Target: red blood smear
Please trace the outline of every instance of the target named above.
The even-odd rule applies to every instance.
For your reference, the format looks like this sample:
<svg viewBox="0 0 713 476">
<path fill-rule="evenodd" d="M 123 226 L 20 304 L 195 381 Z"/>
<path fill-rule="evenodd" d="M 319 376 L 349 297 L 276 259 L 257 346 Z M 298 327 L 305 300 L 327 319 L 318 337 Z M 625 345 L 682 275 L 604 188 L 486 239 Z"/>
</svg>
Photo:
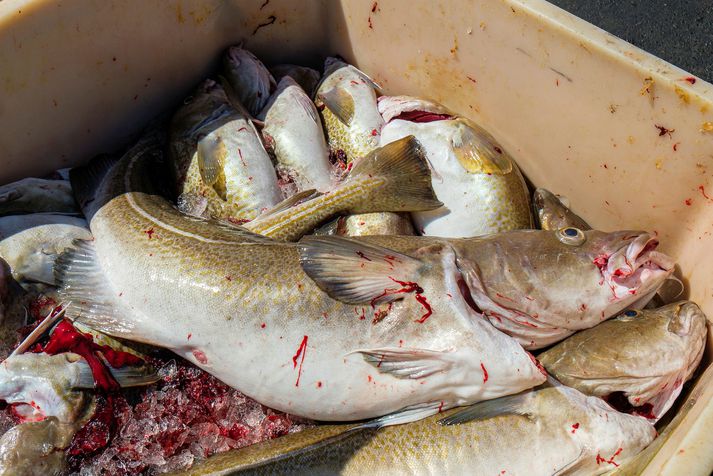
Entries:
<svg viewBox="0 0 713 476">
<path fill-rule="evenodd" d="M 620 454 L 622 452 L 623 448 L 618 448 L 618 450 L 614 453 L 610 459 L 608 459 L 608 460 L 604 458 L 598 453 L 596 457 L 596 462 L 598 466 L 601 463 L 606 463 L 611 464 L 618 468 L 619 464 L 614 461 L 614 458 Z"/>
<path fill-rule="evenodd" d="M 656 420 L 656 417 L 653 413 L 653 405 L 650 403 L 646 403 L 640 406 L 632 406 L 624 392 L 617 391 L 619 392 L 614 392 L 603 398 L 607 403 L 620 412 L 629 414 L 638 415 L 648 419 Z"/>
<path fill-rule="evenodd" d="M 690 198 L 688 198 L 684 201 L 685 205 L 690 206 L 692 205 L 692 199 Z"/>
<path fill-rule="evenodd" d="M 420 323 L 424 323 L 432 314 L 432 308 L 426 297 L 422 294 L 418 293 L 415 295 L 415 299 L 426 309 L 426 313 L 419 318 L 416 322 Z"/>
<path fill-rule="evenodd" d="M 457 282 L 458 287 L 461 294 L 468 305 L 475 311 L 480 314 L 482 314 L 482 311 L 477 305 L 474 301 L 467 284 L 464 279 L 460 278 Z"/>
<path fill-rule="evenodd" d="M 453 116 L 446 114 L 440 114 L 423 111 L 413 110 L 415 111 L 406 111 L 393 118 L 392 120 L 396 120 L 398 119 L 412 122 L 421 123 L 425 123 L 444 120 L 449 120 L 453 119 Z"/>
<path fill-rule="evenodd" d="M 480 365 L 483 372 L 483 383 L 486 383 L 488 380 L 488 373 L 483 363 L 481 361 Z"/>
<path fill-rule="evenodd" d="M 372 6 L 371 12 L 373 13 L 374 12 L 377 10 L 378 4 L 377 2 L 374 2 Z"/>
<path fill-rule="evenodd" d="M 355 253 L 363 259 L 369 261 L 373 261 L 367 257 L 363 252 L 359 251 L 358 251 Z"/>
<path fill-rule="evenodd" d="M 607 266 L 609 257 L 605 255 L 600 255 L 593 260 L 593 264 L 594 264 L 599 268 L 601 272 L 603 272 Z"/>
<path fill-rule="evenodd" d="M 49 340 L 44 346 L 39 345 L 32 348 L 32 352 L 44 352 L 51 355 L 67 352 L 73 352 L 84 358 L 90 367 L 95 381 L 96 388 L 106 392 L 118 390 L 119 386 L 96 353 L 100 352 L 113 368 L 117 368 L 127 365 L 140 365 L 143 360 L 129 353 L 114 350 L 110 347 L 94 343 L 91 335 L 82 333 L 76 330 L 68 320 L 62 320 L 56 327 Z"/>
<path fill-rule="evenodd" d="M 690 76 L 685 78 L 683 79 L 691 84 L 695 84 L 696 82 L 696 78 Z"/>
<path fill-rule="evenodd" d="M 105 397 L 100 395 L 96 399 L 96 408 L 91 420 L 76 433 L 68 449 L 68 455 L 81 455 L 90 454 L 106 446 L 115 433 L 116 427 L 116 422 L 114 412 L 114 397 L 110 395 Z"/>
<path fill-rule="evenodd" d="M 704 197 L 705 198 L 709 200 L 713 200 L 710 196 L 707 195 L 705 190 L 704 185 L 699 185 L 698 189 Z"/>
<path fill-rule="evenodd" d="M 301 376 L 303 363 L 305 358 L 306 352 L 307 340 L 308 342 L 308 336 L 304 335 L 302 340 L 298 349 L 296 353 L 292 358 L 293 362 L 293 369 L 298 367 L 297 360 L 301 357 L 299 365 L 298 374 L 295 386 L 298 387 Z"/>
<path fill-rule="evenodd" d="M 150 228 L 144 231 L 144 233 L 146 233 L 148 237 L 148 239 L 152 239 L 153 235 L 155 234 L 155 230 L 152 228 Z"/>
<path fill-rule="evenodd" d="M 536 366 L 541 373 L 546 377 L 548 376 L 547 372 L 540 362 L 534 356 L 534 355 L 529 352 L 527 352 L 528 355 L 532 361 Z"/>
<path fill-rule="evenodd" d="M 578 422 L 574 424 L 573 423 L 571 433 L 573 433 L 574 434 L 579 427 L 581 425 Z"/>
</svg>

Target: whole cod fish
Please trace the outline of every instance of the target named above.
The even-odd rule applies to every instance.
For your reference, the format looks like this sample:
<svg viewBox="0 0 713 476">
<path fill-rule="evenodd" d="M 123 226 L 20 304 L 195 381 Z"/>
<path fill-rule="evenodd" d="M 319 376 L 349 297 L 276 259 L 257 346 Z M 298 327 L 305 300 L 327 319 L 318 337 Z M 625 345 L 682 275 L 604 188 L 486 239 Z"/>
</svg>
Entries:
<svg viewBox="0 0 713 476">
<path fill-rule="evenodd" d="M 682 301 L 656 309 L 627 310 L 616 318 L 575 334 L 539 356 L 543 364 L 552 375 L 562 382 L 587 394 L 606 398 L 617 392 L 621 392 L 635 413 L 655 421 L 661 418 L 672 405 L 680 393 L 683 385 L 690 378 L 700 362 L 704 352 L 707 332 L 706 316 L 694 302 Z"/>
<path fill-rule="evenodd" d="M 336 58 L 327 58 L 325 62 L 325 74 L 317 88 L 315 103 L 321 114 L 331 153 L 340 160 L 345 159 L 347 163 L 365 156 L 379 145 L 379 140 L 384 122 L 377 108 L 376 95 L 376 86 L 371 79 L 358 69 Z"/>
<path fill-rule="evenodd" d="M 586 396 L 576 390 L 558 385 L 478 404 L 469 409 L 448 411 L 414 423 L 380 429 L 349 426 L 321 426 L 212 457 L 186 473 L 195 476 L 207 474 L 296 475 L 328 474 L 345 476 L 369 474 L 410 475 L 461 474 L 484 475 L 596 475 L 615 469 L 636 455 L 652 441 L 656 434 L 654 427 L 643 419 L 617 412 L 599 399 Z M 445 423 L 460 422 L 456 424 L 439 425 L 439 420 Z"/>
<path fill-rule="evenodd" d="M 291 197 L 256 219 L 244 225 L 246 229 L 264 236 L 286 241 L 295 241 L 334 214 L 370 212 L 390 210 L 397 211 L 427 210 L 439 207 L 441 203 L 436 197 L 430 184 L 430 173 L 419 143 L 412 136 L 374 150 L 356 164 L 342 182 L 329 192 L 320 195 L 313 189 L 304 191 Z M 365 216 L 359 213 L 351 218 Z"/>
<path fill-rule="evenodd" d="M 261 61 L 251 52 L 239 46 L 231 46 L 226 52 L 223 58 L 223 67 L 222 72 L 231 89 L 235 94 L 237 99 L 246 109 L 249 114 L 254 117 L 264 108 L 276 86 L 275 80 Z"/>
<path fill-rule="evenodd" d="M 26 178 L 12 183 L 0 186 L 0 216 L 12 214 L 48 212 L 75 214 L 79 212 L 69 180 L 51 180 L 36 178 Z"/>
<path fill-rule="evenodd" d="M 66 248 L 70 247 L 74 239 L 92 239 L 87 222 L 83 218 L 64 215 L 45 213 L 36 213 L 25 215 L 15 215 L 0 218 L 0 255 L 11 267 L 13 276 L 18 282 L 31 281 L 54 285 L 54 262 L 57 256 Z"/>
<path fill-rule="evenodd" d="M 169 160 L 174 177 L 177 195 L 183 211 L 192 215 L 213 217 L 240 223 L 253 219 L 263 212 L 273 207 L 283 199 L 272 163 L 248 114 L 233 107 L 222 87 L 212 80 L 206 80 L 173 116 L 170 127 Z"/>
<path fill-rule="evenodd" d="M 450 246 L 409 237 L 393 250 L 336 237 L 313 238 L 298 244 L 276 242 L 239 228 L 186 216 L 147 188 L 146 161 L 156 153 L 156 142 L 150 136 L 139 143 L 97 183 L 90 180 L 101 172 L 91 168 L 72 171 L 77 194 L 96 193 L 85 209 L 95 241 L 77 243 L 77 248 L 62 255 L 56 269 L 68 306 L 67 315 L 106 334 L 168 348 L 252 398 L 272 408 L 313 419 L 342 421 L 369 418 L 403 410 L 391 420 L 395 423 L 421 418 L 444 409 L 517 392 L 542 383 L 546 377 L 532 356 L 474 312 L 460 292 L 456 255 Z"/>
<path fill-rule="evenodd" d="M 274 153 L 278 164 L 277 168 L 280 176 L 289 177 L 296 185 L 298 191 L 314 189 L 323 193 L 331 189 L 335 178 L 332 173 L 329 155 L 320 119 L 315 105 L 298 84 L 289 75 L 281 79 L 275 92 L 261 114 L 265 122 L 262 134 L 268 149 Z"/>
<path fill-rule="evenodd" d="M 424 147 L 432 170 L 433 187 L 444 206 L 435 210 L 412 213 L 417 230 L 424 235 L 448 237 L 469 237 L 532 227 L 528 190 L 519 169 L 512 158 L 487 131 L 465 118 L 453 114 L 439 104 L 421 99 L 404 96 L 379 98 L 378 108 L 387 123 L 381 131 L 380 145 L 384 145 L 408 135 L 414 135 Z"/>
</svg>

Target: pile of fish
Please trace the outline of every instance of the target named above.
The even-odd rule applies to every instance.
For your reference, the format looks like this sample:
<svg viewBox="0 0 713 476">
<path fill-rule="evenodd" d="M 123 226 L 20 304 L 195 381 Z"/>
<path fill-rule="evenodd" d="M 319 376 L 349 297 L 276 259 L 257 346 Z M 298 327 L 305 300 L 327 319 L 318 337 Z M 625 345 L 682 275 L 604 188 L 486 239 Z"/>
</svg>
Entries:
<svg viewBox="0 0 713 476">
<path fill-rule="evenodd" d="M 673 279 L 675 260 L 657 250 L 657 235 L 633 230 L 594 231 L 557 196 L 541 188 L 532 196 L 514 159 L 483 127 L 435 102 L 415 97 L 380 95 L 380 87 L 364 73 L 338 58 L 326 58 L 323 75 L 307 67 L 280 64 L 269 69 L 245 48 L 229 47 L 215 76 L 202 82 L 168 119 L 157 119 L 124 151 L 99 156 L 86 165 L 43 179 L 30 178 L 0 187 L 0 312 L 3 318 L 0 394 L 15 423 L 0 439 L 0 474 L 153 474 L 192 467 L 194 474 L 227 471 L 255 474 L 602 474 L 631 460 L 657 437 L 655 424 L 669 411 L 703 359 L 707 319 L 696 303 L 663 298 L 662 286 Z"/>
</svg>

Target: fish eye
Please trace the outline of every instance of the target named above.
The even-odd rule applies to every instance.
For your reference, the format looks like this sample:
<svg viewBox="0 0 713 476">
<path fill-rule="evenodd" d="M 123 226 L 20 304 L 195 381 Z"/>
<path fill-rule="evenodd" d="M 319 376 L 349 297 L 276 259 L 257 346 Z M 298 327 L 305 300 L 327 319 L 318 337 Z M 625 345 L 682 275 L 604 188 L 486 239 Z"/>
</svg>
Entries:
<svg viewBox="0 0 713 476">
<path fill-rule="evenodd" d="M 586 237 L 583 231 L 577 228 L 571 227 L 566 227 L 558 230 L 557 235 L 558 238 L 562 243 L 574 246 L 578 246 L 582 244 L 586 241 Z"/>
<path fill-rule="evenodd" d="M 634 317 L 638 315 L 639 313 L 638 311 L 634 310 L 628 310 L 623 313 L 623 314 L 628 317 Z"/>
</svg>

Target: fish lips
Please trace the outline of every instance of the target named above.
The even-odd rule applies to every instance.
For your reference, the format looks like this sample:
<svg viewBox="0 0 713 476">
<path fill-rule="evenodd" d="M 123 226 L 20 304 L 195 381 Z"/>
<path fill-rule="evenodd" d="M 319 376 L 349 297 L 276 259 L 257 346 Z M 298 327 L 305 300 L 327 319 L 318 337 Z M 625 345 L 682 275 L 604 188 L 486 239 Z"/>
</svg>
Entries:
<svg viewBox="0 0 713 476">
<path fill-rule="evenodd" d="M 609 256 L 605 267 L 602 267 L 602 273 L 607 281 L 614 287 L 624 291 L 628 294 L 643 294 L 658 288 L 673 271 L 675 266 L 674 260 L 661 252 L 655 251 L 659 243 L 657 238 L 648 233 L 642 232 L 624 238 L 625 244 Z"/>
</svg>

